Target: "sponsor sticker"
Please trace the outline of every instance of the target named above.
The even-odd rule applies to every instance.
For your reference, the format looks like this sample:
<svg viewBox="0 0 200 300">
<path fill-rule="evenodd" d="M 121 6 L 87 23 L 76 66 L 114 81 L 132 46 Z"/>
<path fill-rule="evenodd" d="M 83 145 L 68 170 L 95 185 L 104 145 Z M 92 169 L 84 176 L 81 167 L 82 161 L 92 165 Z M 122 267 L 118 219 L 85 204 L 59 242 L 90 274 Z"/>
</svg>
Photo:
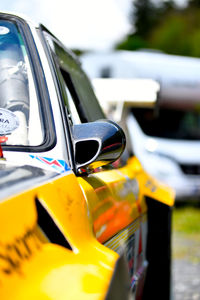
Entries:
<svg viewBox="0 0 200 300">
<path fill-rule="evenodd" d="M 63 173 L 67 171 L 71 170 L 67 164 L 64 160 L 49 158 L 50 157 L 44 157 L 35 155 L 31 155 L 29 156 L 33 159 L 35 159 L 40 162 L 49 166 L 59 173 Z"/>
<path fill-rule="evenodd" d="M 6 109 L 0 108 L 0 135 L 5 135 L 10 134 L 16 129 L 19 127 L 19 121 L 17 116 L 12 112 Z"/>
<path fill-rule="evenodd" d="M 9 33 L 10 32 L 9 28 L 8 28 L 4 26 L 0 26 L 0 35 L 5 35 Z"/>
</svg>

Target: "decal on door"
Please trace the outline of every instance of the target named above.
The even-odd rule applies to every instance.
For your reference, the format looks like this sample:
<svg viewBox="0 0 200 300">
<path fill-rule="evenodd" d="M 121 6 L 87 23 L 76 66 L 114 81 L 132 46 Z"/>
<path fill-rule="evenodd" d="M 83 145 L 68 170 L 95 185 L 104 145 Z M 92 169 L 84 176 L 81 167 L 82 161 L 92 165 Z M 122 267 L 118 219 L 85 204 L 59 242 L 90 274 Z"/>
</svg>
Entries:
<svg viewBox="0 0 200 300">
<path fill-rule="evenodd" d="M 60 173 L 63 173 L 67 171 L 71 170 L 65 161 L 63 160 L 58 159 L 58 160 L 52 158 L 44 157 L 35 155 L 31 155 L 29 156 L 33 159 L 35 159 L 40 162 L 49 166 L 55 170 L 56 171 Z"/>
<path fill-rule="evenodd" d="M 1 275 L 5 275 L 10 276 L 15 272 L 21 275 L 22 273 L 21 267 L 24 262 L 30 260 L 34 253 L 38 251 L 40 248 L 42 243 L 39 239 L 37 235 L 36 226 L 34 228 L 28 229 L 25 231 L 23 235 L 16 237 L 13 241 L 8 244 L 4 244 L 0 242 L 0 284 L 1 282 Z"/>
</svg>

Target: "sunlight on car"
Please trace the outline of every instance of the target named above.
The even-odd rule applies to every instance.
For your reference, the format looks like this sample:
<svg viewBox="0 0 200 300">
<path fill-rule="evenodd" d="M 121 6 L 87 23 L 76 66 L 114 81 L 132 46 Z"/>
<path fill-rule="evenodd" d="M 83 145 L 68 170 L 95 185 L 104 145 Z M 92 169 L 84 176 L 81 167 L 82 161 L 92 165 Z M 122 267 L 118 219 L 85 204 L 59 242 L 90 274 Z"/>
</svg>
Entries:
<svg viewBox="0 0 200 300">
<path fill-rule="evenodd" d="M 0 12 L 0 296 L 1 300 L 25 300 L 29 299 L 74 300 L 126 300 L 155 299 L 170 300 L 171 290 L 171 216 L 174 203 L 174 190 L 159 181 L 145 171 L 141 163 L 128 146 L 130 142 L 126 133 L 118 123 L 108 119 L 99 103 L 88 75 L 83 71 L 79 59 L 60 40 L 41 24 L 36 25 L 16 15 Z M 154 87 L 150 103 L 154 103 L 160 86 L 156 83 L 147 81 L 147 85 Z M 155 144 L 149 140 L 149 150 L 154 150 Z M 119 118 L 124 107 L 120 105 L 117 109 Z"/>
</svg>

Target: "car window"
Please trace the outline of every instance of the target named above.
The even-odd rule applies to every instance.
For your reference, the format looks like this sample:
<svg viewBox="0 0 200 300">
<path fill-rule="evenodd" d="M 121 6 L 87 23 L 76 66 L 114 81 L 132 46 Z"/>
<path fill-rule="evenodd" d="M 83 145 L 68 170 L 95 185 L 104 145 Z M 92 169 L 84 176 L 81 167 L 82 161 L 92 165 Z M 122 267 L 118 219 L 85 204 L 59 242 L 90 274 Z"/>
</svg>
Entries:
<svg viewBox="0 0 200 300">
<path fill-rule="evenodd" d="M 40 107 L 35 88 L 34 81 L 26 48 L 22 35 L 19 30 L 17 25 L 12 22 L 5 20 L 1 20 L 0 23 L 0 136 L 4 136 L 4 144 L 7 145 L 37 146 L 43 143 L 44 137 L 43 123 L 41 117 Z"/>
<path fill-rule="evenodd" d="M 59 73 L 59 79 L 65 90 L 64 95 L 63 94 L 65 104 L 73 122 L 73 123 L 88 122 L 97 120 L 105 118 L 104 114 L 97 100 L 92 87 L 88 78 L 86 74 L 82 70 L 80 64 L 74 56 L 74 55 L 64 48 L 64 46 L 60 44 L 60 42 L 56 40 L 51 36 L 45 32 L 45 37 L 47 42 L 50 47 L 53 58 L 57 68 L 57 72 Z"/>
</svg>

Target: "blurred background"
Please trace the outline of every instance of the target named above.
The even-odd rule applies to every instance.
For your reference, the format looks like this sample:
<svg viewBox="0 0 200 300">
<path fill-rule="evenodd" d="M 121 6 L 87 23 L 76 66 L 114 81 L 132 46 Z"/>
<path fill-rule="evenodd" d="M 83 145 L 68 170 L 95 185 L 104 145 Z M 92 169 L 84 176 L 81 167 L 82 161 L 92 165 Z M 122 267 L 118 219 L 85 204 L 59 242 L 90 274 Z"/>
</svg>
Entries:
<svg viewBox="0 0 200 300">
<path fill-rule="evenodd" d="M 197 45 L 200 38 L 199 25 L 199 0 L 174 0 L 162 1 L 156 0 L 152 1 L 140 0 L 83 0 L 85 1 L 77 0 L 60 0 L 54 1 L 42 0 L 32 0 L 28 1 L 22 0 L 9 0 L 1 2 L 1 10 L 17 12 L 25 14 L 37 22 L 42 22 L 62 40 L 71 48 L 83 50 L 95 50 L 112 48 L 134 50 L 141 48 L 151 48 L 160 49 L 169 53 L 174 54 L 196 56 L 200 56 L 200 50 Z"/>
<path fill-rule="evenodd" d="M 157 80 L 160 85 L 157 101 L 150 111 L 137 111 L 137 116 L 133 107 L 132 112 L 136 126 L 133 131 L 138 133 L 133 138 L 133 152 L 137 152 L 143 162 L 143 166 L 165 181 L 169 178 L 169 182 L 172 186 L 176 181 L 177 196 L 180 192 L 180 197 L 176 201 L 173 216 L 173 266 L 174 298 L 177 300 L 181 299 L 196 300 L 200 299 L 200 176 L 200 0 L 110 0 L 59 0 L 55 1 L 43 0 L 9 0 L 1 2 L 1 10 L 23 14 L 32 20 L 43 24 L 53 33 L 69 48 L 79 55 L 85 69 L 91 79 L 96 77 L 145 78 Z M 103 56 L 122 52 L 122 62 L 118 68 L 120 72 L 110 72 L 108 68 L 99 73 L 99 68 L 95 73 L 84 58 L 85 55 L 91 55 L 96 53 L 101 54 L 101 60 L 103 64 Z M 149 128 L 154 128 L 145 123 L 144 112 L 151 118 L 156 116 L 156 123 L 151 123 L 155 127 L 153 133 Z M 135 147 L 140 136 L 143 147 Z M 121 59 L 118 55 L 113 61 L 113 65 Z M 121 72 L 126 59 L 126 72 Z M 162 128 L 162 132 L 157 132 L 155 128 Z M 98 55 L 95 62 L 100 62 Z M 148 162 L 148 167 L 145 163 L 145 157 Z M 129 67 L 133 68 L 128 72 Z M 108 61 L 113 60 L 108 57 Z"/>
<path fill-rule="evenodd" d="M 200 28 L 199 24 L 200 10 L 200 1 L 196 0 L 154 0 L 150 1 L 144 0 L 83 0 L 60 0 L 54 1 L 42 0 L 32 0 L 28 1 L 22 0 L 8 0 L 1 3 L 1 10 L 17 12 L 25 14 L 37 22 L 41 22 L 52 31 L 70 48 L 82 50 L 96 50 L 114 48 L 120 49 L 135 50 L 141 48 L 149 48 L 158 49 L 173 54 L 192 56 L 199 57 L 200 51 L 198 46 L 200 39 Z"/>
</svg>

